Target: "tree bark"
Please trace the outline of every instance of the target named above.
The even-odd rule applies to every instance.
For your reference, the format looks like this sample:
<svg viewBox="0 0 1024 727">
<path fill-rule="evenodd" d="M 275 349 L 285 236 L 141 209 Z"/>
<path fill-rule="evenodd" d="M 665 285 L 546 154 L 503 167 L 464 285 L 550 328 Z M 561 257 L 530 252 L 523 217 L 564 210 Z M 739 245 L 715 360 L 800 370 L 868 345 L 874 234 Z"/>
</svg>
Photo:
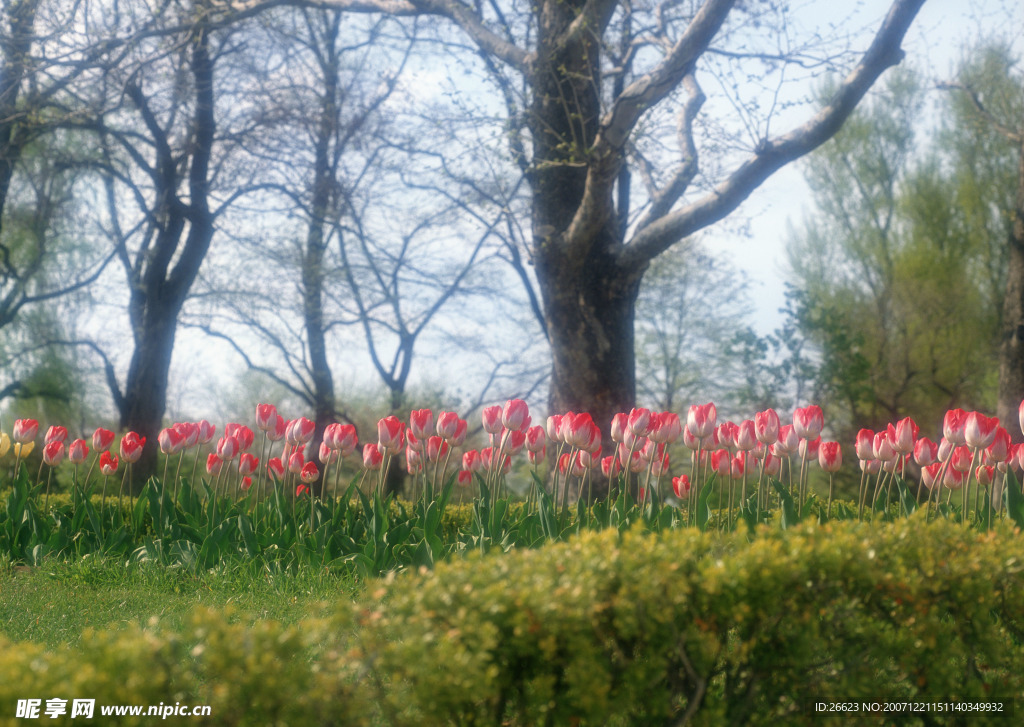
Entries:
<svg viewBox="0 0 1024 727">
<path fill-rule="evenodd" d="M 208 28 L 199 23 L 190 35 L 190 70 L 194 86 L 194 107 L 191 120 L 190 158 L 187 170 L 188 204 L 179 199 L 177 191 L 185 173 L 171 152 L 167 133 L 159 127 L 140 88 L 134 84 L 127 89 L 156 143 L 158 160 L 153 177 L 157 180 L 154 216 L 160 228 L 142 266 L 132 269 L 129 310 L 135 345 L 125 387 L 120 414 L 120 425 L 147 438 L 142 456 L 134 467 L 133 488 L 137 491 L 156 470 L 158 445 L 157 436 L 163 424 L 170 367 L 179 314 L 211 244 L 215 223 L 209 207 L 209 169 L 215 130 L 213 77 L 214 62 L 210 55 Z M 171 263 L 180 246 L 180 256 L 172 268 Z"/>
<path fill-rule="evenodd" d="M 735 0 L 703 0 L 679 38 L 663 38 L 661 60 L 646 73 L 636 77 L 602 105 L 601 54 L 613 44 L 604 37 L 618 0 L 540 0 L 531 7 L 532 19 L 486 21 L 482 11 L 454 0 L 330 0 L 331 5 L 355 11 L 439 15 L 456 24 L 486 56 L 500 61 L 523 76 L 532 100 L 525 121 L 531 139 L 533 157 L 527 166 L 531 186 L 533 252 L 552 349 L 553 367 L 550 401 L 552 414 L 570 409 L 589 411 L 606 433 L 613 413 L 632 407 L 635 401 L 633 314 L 639 283 L 651 260 L 676 243 L 728 216 L 776 170 L 814 150 L 834 135 L 881 74 L 902 59 L 901 41 L 925 0 L 896 0 L 861 60 L 841 82 L 828 105 L 802 125 L 781 136 L 762 139 L 746 160 L 724 175 L 710 192 L 683 199 L 697 171 L 689 127 L 703 100 L 694 80 L 695 67 L 736 5 Z M 650 208 L 624 240 L 624 226 L 616 213 L 615 184 L 622 181 L 628 142 L 649 110 L 666 102 L 680 86 L 691 92 L 680 127 L 686 158 L 662 188 L 650 192 Z M 517 45 L 513 34 L 520 22 L 536 32 Z"/>
<path fill-rule="evenodd" d="M 28 56 L 33 40 L 33 31 L 39 0 L 22 0 L 12 4 L 7 12 L 10 32 L 0 34 L 0 231 L 3 225 L 3 214 L 14 170 L 28 139 L 24 131 L 26 127 L 19 104 L 22 86 L 28 69 L 22 60 Z M 8 263 L 5 248 L 4 263 Z"/>
</svg>

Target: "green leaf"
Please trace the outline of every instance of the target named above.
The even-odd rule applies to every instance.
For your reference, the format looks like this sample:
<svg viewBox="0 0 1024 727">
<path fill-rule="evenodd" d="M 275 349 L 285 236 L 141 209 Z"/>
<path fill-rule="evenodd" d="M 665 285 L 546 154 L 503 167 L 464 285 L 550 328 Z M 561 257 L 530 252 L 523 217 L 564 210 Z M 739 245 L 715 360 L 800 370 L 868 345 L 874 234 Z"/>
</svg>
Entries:
<svg viewBox="0 0 1024 727">
<path fill-rule="evenodd" d="M 237 519 L 238 526 L 247 555 L 251 557 L 257 557 L 261 554 L 261 549 L 258 542 L 250 518 L 244 514 L 240 514 Z"/>
<path fill-rule="evenodd" d="M 1021 491 L 1021 487 L 1012 469 L 1008 467 L 1003 493 L 1003 501 L 1007 509 L 1008 515 L 1018 527 L 1024 528 L 1024 495 Z"/>
<path fill-rule="evenodd" d="M 910 490 L 905 480 L 897 476 L 895 480 L 899 493 L 901 510 L 904 516 L 908 517 L 917 510 L 918 504 L 914 495 Z"/>
<path fill-rule="evenodd" d="M 776 480 L 769 478 L 769 481 L 773 488 L 779 493 L 782 505 L 780 523 L 781 528 L 785 530 L 793 526 L 798 523 L 800 519 L 797 513 L 797 507 L 789 491 L 782 487 Z"/>
</svg>

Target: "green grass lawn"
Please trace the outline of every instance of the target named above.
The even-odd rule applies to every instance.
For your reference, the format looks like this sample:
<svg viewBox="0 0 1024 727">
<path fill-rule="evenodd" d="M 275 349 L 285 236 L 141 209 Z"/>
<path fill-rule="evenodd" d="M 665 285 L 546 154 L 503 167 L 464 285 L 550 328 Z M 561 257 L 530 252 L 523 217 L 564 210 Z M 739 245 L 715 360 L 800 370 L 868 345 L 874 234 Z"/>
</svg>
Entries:
<svg viewBox="0 0 1024 727">
<path fill-rule="evenodd" d="M 92 557 L 73 562 L 55 561 L 33 569 L 0 562 L 0 632 L 13 640 L 28 640 L 51 646 L 77 643 L 84 629 L 148 623 L 154 617 L 173 627 L 185 623 L 196 607 L 232 607 L 232 620 L 274 619 L 288 625 L 316 612 L 324 604 L 352 598 L 361 590 L 361 583 L 353 576 L 302 569 L 295 573 L 273 573 L 255 563 L 224 566 L 198 575 L 153 564 L 129 564 Z"/>
</svg>

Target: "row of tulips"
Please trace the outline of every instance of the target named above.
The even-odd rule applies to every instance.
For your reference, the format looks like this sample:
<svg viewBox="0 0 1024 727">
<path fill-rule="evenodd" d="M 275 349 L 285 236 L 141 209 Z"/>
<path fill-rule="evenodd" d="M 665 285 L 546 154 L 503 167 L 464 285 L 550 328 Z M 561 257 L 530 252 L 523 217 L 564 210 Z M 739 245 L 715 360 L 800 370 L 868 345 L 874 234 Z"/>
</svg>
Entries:
<svg viewBox="0 0 1024 727">
<path fill-rule="evenodd" d="M 772 408 L 739 423 L 718 420 L 715 404 L 692 405 L 685 416 L 636 408 L 613 417 L 609 434 L 613 451 L 604 454 L 603 433 L 588 413 L 565 412 L 534 425 L 526 402 L 515 399 L 483 410 L 481 424 L 489 446 L 463 451 L 470 425 L 450 411 L 414 410 L 405 422 L 392 415 L 378 420 L 376 441 L 360 443 L 354 425 L 337 423 L 327 426 L 320 441 L 314 443 L 315 423 L 303 417 L 286 421 L 270 403 L 256 406 L 255 429 L 241 423 L 227 423 L 221 437 L 209 421 L 177 423 L 159 432 L 158 443 L 164 458 L 163 477 L 149 480 L 151 536 L 164 540 L 197 494 L 210 510 L 244 500 L 243 509 L 230 505 L 232 514 L 255 513 L 257 502 L 270 501 L 286 508 L 297 525 L 297 503 L 303 503 L 304 533 L 313 538 L 320 523 L 338 527 L 338 503 L 359 491 L 368 518 L 388 507 L 383 488 L 389 469 L 404 461 L 419 516 L 431 519 L 430 557 L 443 549 L 436 539 L 438 520 L 453 486 L 479 484 L 476 504 L 477 543 L 507 541 L 508 483 L 515 459 L 525 452 L 531 480 L 520 512 L 536 518 L 544 540 L 563 531 L 574 517 L 588 525 L 641 518 L 658 525 L 680 523 L 735 528 L 737 515 L 751 525 L 777 517 L 784 525 L 814 512 L 822 520 L 833 517 L 833 481 L 844 460 L 840 443 L 821 439 L 825 419 L 819 406 L 799 407 L 786 425 Z M 974 481 L 974 522 L 990 525 L 992 517 L 1008 515 L 1024 526 L 1024 501 L 1011 471 L 1024 467 L 1024 446 L 1011 444 L 1009 433 L 992 417 L 956 409 L 947 413 L 939 442 L 921 436 L 917 425 L 908 417 L 878 432 L 860 430 L 853 447 L 862 475 L 854 509 L 841 502 L 838 517 L 888 516 L 894 488 L 903 513 L 925 505 L 929 512 L 969 521 L 969 485 Z M 94 459 L 83 479 L 78 468 L 89 460 L 90 446 L 84 438 L 70 441 L 67 428 L 52 425 L 44 435 L 43 454 L 35 492 L 42 490 L 42 466 L 49 466 L 42 512 L 48 514 L 51 476 L 65 458 L 74 465 L 75 496 L 81 499 L 92 493 L 94 467 L 102 474 L 101 510 L 106 504 L 108 478 L 121 472 L 118 506 L 146 440 L 129 431 L 114 448 L 115 433 L 101 427 L 91 435 Z M 13 448 L 16 474 L 39 437 L 39 422 L 20 418 L 9 436 L 0 434 L 0 457 Z M 809 468 L 815 462 L 829 479 L 828 505 L 822 508 L 808 491 Z M 610 481 L 610 493 L 603 507 L 592 506 L 591 488 L 599 473 Z M 338 498 L 341 473 L 347 458 L 356 476 Z M 916 497 L 907 484 L 907 465 L 912 460 L 920 473 Z M 192 477 L 180 476 L 184 455 L 193 452 Z M 195 488 L 195 468 L 205 454 L 206 478 Z M 687 455 L 673 468 L 670 450 L 678 444 Z M 133 528 L 132 538 L 145 530 L 140 519 Z M 550 447 L 554 467 L 544 473 Z M 319 479 L 324 485 L 314 493 L 310 488 Z"/>
</svg>

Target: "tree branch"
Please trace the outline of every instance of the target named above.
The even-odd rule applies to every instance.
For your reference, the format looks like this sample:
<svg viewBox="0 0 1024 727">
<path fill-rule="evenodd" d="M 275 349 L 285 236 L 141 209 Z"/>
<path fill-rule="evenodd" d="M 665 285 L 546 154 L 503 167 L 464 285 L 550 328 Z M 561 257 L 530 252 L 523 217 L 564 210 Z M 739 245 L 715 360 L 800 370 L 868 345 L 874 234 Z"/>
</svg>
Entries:
<svg viewBox="0 0 1024 727">
<path fill-rule="evenodd" d="M 904 54 L 899 44 L 925 0 L 896 0 L 870 46 L 859 63 L 840 85 L 827 106 L 805 124 L 774 140 L 765 140 L 750 159 L 737 168 L 728 178 L 702 198 L 653 222 L 636 234 L 630 244 L 624 247 L 620 255 L 620 264 L 629 269 L 639 270 L 656 256 L 678 241 L 722 219 L 735 210 L 756 188 L 781 167 L 813 151 L 836 133 L 874 83 L 884 71 L 900 62 Z"/>
</svg>

